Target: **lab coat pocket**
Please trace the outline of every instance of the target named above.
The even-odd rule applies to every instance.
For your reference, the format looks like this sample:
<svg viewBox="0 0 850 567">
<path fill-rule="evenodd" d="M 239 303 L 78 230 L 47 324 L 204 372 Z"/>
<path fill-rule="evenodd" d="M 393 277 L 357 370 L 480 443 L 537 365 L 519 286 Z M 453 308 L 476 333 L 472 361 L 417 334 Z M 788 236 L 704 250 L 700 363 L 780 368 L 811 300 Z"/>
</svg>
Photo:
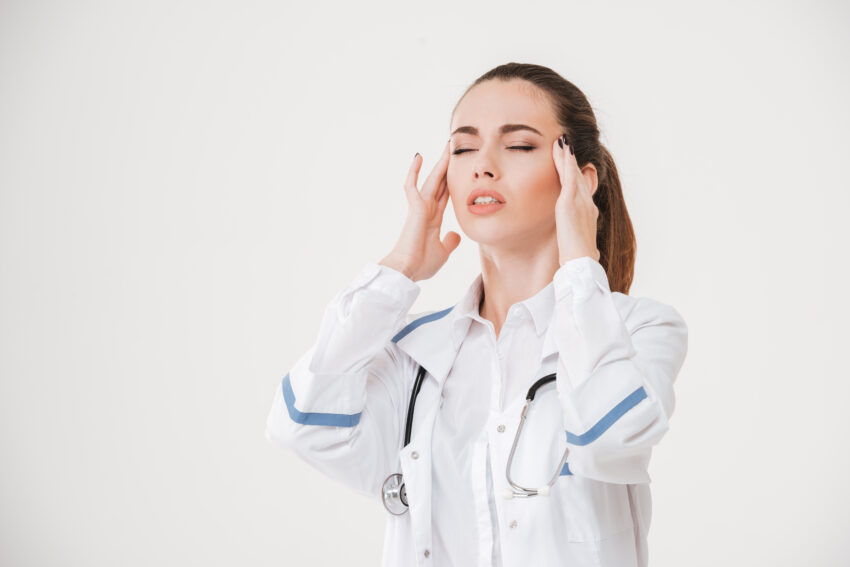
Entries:
<svg viewBox="0 0 850 567">
<path fill-rule="evenodd" d="M 606 540 L 625 531 L 633 531 L 634 526 L 626 486 L 575 476 L 561 478 L 557 490 L 553 490 L 552 497 L 558 503 L 553 508 L 553 522 L 565 526 L 566 540 L 570 542 L 585 542 Z"/>
</svg>

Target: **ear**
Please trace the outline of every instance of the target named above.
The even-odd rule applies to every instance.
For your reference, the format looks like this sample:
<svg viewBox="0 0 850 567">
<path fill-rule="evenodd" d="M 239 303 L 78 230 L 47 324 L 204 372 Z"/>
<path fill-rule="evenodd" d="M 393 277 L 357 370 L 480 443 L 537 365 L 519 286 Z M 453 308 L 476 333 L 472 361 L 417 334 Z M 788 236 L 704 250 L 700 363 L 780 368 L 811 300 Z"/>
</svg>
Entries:
<svg viewBox="0 0 850 567">
<path fill-rule="evenodd" d="M 594 195 L 598 187 L 598 178 L 597 171 L 595 167 L 592 163 L 589 163 L 581 169 L 581 172 L 591 189 L 591 195 Z"/>
</svg>

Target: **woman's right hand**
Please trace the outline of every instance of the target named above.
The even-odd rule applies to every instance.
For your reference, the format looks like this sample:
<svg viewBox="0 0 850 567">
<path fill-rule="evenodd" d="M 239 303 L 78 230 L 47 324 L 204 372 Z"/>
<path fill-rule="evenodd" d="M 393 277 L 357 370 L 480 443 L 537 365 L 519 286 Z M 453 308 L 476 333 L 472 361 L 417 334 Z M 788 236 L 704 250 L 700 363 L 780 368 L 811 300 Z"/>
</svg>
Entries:
<svg viewBox="0 0 850 567">
<path fill-rule="evenodd" d="M 448 166 L 450 142 L 447 142 L 441 157 L 419 191 L 416 186 L 418 174 L 422 163 L 422 156 L 417 153 L 410 167 L 404 187 L 409 207 L 407 217 L 400 236 L 394 248 L 379 264 L 385 265 L 403 273 L 413 281 L 423 280 L 432 277 L 445 263 L 450 255 L 459 244 L 461 239 L 458 233 L 450 230 L 441 242 L 440 233 L 443 215 L 449 196 L 446 173 Z"/>
</svg>

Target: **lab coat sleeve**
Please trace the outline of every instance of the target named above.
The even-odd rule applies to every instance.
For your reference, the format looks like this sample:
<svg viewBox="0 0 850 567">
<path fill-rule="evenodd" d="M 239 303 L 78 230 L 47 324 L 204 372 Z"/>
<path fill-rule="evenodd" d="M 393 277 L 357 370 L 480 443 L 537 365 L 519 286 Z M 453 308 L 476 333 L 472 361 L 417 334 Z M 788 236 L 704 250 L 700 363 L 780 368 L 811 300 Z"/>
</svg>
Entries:
<svg viewBox="0 0 850 567">
<path fill-rule="evenodd" d="M 294 364 L 275 389 L 272 407 L 267 419 L 266 438 L 273 443 L 292 450 L 303 460 L 324 474 L 359 493 L 379 499 L 381 483 L 388 474 L 396 471 L 401 438 L 400 425 L 404 402 L 405 368 L 391 340 L 405 323 L 406 315 L 420 292 L 420 286 L 395 269 L 371 262 L 327 305 L 316 341 Z"/>
<path fill-rule="evenodd" d="M 568 261 L 559 268 L 554 277 L 556 321 L 555 339 L 559 354 L 556 381 L 563 412 L 567 446 L 570 450 L 567 461 L 573 474 L 611 483 L 633 484 L 650 482 L 648 468 L 652 447 L 657 444 L 668 429 L 675 402 L 673 385 L 687 352 L 687 327 L 679 312 L 672 307 L 648 298 L 636 298 L 624 314 L 616 305 L 627 305 L 612 294 L 604 268 L 592 258 L 585 256 Z"/>
</svg>

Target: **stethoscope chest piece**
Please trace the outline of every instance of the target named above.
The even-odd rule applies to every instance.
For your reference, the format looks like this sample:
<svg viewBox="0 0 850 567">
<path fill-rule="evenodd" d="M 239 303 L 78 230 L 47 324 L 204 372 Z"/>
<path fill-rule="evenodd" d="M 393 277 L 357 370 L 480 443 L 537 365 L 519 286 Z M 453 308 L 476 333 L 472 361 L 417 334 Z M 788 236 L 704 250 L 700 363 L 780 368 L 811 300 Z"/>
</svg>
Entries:
<svg viewBox="0 0 850 567">
<path fill-rule="evenodd" d="M 388 476 L 385 480 L 382 486 L 382 502 L 387 511 L 394 515 L 402 515 L 409 510 L 407 498 L 406 487 L 402 474 L 395 473 Z M 410 442 L 415 401 L 418 396 L 425 373 L 425 368 L 420 365 L 409 403 L 403 447 L 407 446 Z"/>
<path fill-rule="evenodd" d="M 387 477 L 382 486 L 382 501 L 387 511 L 394 515 L 402 515 L 409 510 L 407 499 L 406 488 L 402 474 L 396 473 Z"/>
</svg>

